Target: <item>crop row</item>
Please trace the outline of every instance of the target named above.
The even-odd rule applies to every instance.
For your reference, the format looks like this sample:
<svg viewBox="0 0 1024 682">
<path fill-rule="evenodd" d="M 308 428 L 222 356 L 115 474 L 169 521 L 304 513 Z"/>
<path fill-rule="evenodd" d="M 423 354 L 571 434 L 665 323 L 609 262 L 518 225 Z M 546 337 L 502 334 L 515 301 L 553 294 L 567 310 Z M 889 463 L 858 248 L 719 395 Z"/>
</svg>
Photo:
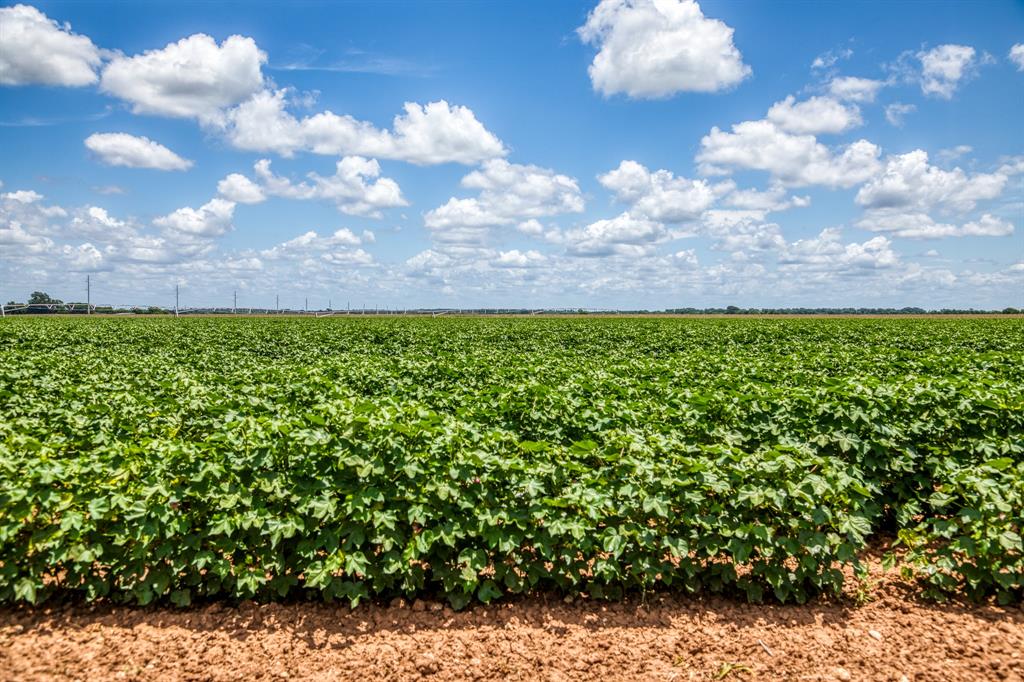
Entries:
<svg viewBox="0 0 1024 682">
<path fill-rule="evenodd" d="M 442 592 L 454 606 L 544 589 L 613 598 L 626 592 L 664 589 L 741 592 L 751 599 L 798 600 L 842 590 L 845 567 L 861 568 L 859 556 L 877 533 L 898 536 L 904 563 L 930 597 L 962 595 L 1016 602 L 1024 591 L 1024 325 L 1021 321 L 791 320 L 18 320 L 0 325 L 0 601 L 39 601 L 55 593 L 138 602 L 301 595 L 351 599 Z"/>
</svg>

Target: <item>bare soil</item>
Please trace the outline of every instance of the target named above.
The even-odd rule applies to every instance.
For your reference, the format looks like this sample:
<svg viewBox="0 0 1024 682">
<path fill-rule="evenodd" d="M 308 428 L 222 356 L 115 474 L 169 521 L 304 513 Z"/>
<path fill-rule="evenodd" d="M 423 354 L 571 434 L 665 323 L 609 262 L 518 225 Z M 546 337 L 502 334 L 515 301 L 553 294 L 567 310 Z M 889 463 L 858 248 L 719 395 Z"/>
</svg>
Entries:
<svg viewBox="0 0 1024 682">
<path fill-rule="evenodd" d="M 353 611 L 346 606 L 308 603 L 279 604 L 217 603 L 188 609 L 119 607 L 110 605 L 68 604 L 37 608 L 0 608 L 0 680 L 399 680 L 427 678 L 440 681 L 509 679 L 514 680 L 1024 680 L 1024 605 L 929 604 L 915 600 L 911 589 L 897 580 L 882 578 L 842 599 L 820 599 L 805 605 L 753 605 L 729 598 L 658 595 L 617 603 L 537 597 L 454 612 L 437 601 L 363 605 Z"/>
</svg>

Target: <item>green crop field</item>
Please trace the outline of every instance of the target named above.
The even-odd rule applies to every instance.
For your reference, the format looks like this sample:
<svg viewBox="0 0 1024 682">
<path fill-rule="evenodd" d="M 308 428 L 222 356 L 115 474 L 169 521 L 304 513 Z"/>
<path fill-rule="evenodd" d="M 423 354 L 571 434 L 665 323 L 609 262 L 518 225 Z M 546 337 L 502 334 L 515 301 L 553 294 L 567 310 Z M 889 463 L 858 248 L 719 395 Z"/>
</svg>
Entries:
<svg viewBox="0 0 1024 682">
<path fill-rule="evenodd" d="M 598 599 L 662 589 L 735 593 L 754 600 L 798 601 L 839 590 L 875 538 L 897 539 L 903 570 L 913 573 L 922 594 L 1020 601 L 1024 584 L 1024 319 L 509 319 L 154 319 L 10 318 L 0 323 L 0 601 L 40 601 L 54 595 L 182 604 L 206 598 L 387 598 L 397 595 L 442 594 L 456 607 L 525 592 L 585 593 Z"/>
</svg>

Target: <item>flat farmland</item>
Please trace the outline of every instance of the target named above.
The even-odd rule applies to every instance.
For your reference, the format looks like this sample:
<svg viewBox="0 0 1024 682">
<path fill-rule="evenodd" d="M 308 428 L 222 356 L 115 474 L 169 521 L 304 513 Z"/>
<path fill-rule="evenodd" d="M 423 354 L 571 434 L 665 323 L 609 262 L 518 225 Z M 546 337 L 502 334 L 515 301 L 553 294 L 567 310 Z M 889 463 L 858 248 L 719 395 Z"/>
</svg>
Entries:
<svg viewBox="0 0 1024 682">
<path fill-rule="evenodd" d="M 1024 319 L 325 318 L 243 319 L 11 318 L 0 324 L 0 588 L 8 651 L 30 651 L 15 635 L 71 613 L 79 623 L 113 612 L 104 628 L 149 613 L 178 624 L 214 609 L 253 615 L 274 601 L 276 609 L 359 607 L 353 618 L 390 618 L 409 604 L 431 605 L 467 628 L 487 610 L 504 623 L 511 609 L 554 608 L 557 617 L 592 624 L 639 603 L 700 626 L 697 603 L 784 619 L 779 608 L 856 608 L 871 601 L 876 587 L 928 613 L 932 603 L 954 603 L 964 623 L 982 612 L 1008 642 L 1020 640 L 1019 606 L 1024 582 Z M 742 674 L 737 652 L 729 660 L 705 660 L 708 674 Z M 407 672 L 419 671 L 410 648 Z M 599 615 L 574 614 L 582 603 Z"/>
</svg>

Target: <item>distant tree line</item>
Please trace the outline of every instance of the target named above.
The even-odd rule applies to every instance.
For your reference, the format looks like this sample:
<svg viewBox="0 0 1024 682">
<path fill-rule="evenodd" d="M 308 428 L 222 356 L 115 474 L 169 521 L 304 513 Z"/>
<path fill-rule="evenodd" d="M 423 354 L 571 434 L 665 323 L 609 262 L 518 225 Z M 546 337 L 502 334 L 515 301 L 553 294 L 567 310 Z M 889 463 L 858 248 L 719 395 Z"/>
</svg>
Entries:
<svg viewBox="0 0 1024 682">
<path fill-rule="evenodd" d="M 941 308 L 943 309 L 926 309 L 918 307 L 888 308 L 746 308 L 740 308 L 736 306 L 728 306 L 724 308 L 678 308 L 666 309 L 665 313 L 678 314 L 755 315 L 911 315 L 938 314 L 1021 314 L 1021 309 L 1009 307 L 999 310 Z"/>
<path fill-rule="evenodd" d="M 603 312 L 628 315 L 633 314 L 729 315 L 917 315 L 942 314 L 1022 314 L 1024 310 L 1013 307 L 997 310 L 944 308 L 940 309 L 926 309 L 918 307 L 888 308 L 809 308 L 805 307 L 791 308 L 742 308 L 732 305 L 721 308 L 700 308 L 690 307 L 655 310 L 646 309 L 597 311 L 584 309 L 553 309 L 549 311 L 564 314 L 578 314 L 583 315 Z M 39 306 L 29 309 L 12 310 L 7 314 L 32 313 L 85 312 L 88 307 L 85 302 L 65 303 L 40 291 L 34 291 L 26 303 L 8 301 L 6 307 Z M 528 314 L 547 311 L 530 308 L 517 309 L 511 308 L 463 308 L 459 312 L 465 314 Z M 170 314 L 173 310 L 155 306 L 130 308 L 134 314 Z M 115 309 L 105 306 L 92 306 L 93 313 L 112 313 Z M 419 309 L 419 312 L 434 312 L 448 309 Z M 60 305 L 60 309 L 49 309 L 45 306 Z M 218 308 L 209 312 L 221 312 Z"/>
</svg>

